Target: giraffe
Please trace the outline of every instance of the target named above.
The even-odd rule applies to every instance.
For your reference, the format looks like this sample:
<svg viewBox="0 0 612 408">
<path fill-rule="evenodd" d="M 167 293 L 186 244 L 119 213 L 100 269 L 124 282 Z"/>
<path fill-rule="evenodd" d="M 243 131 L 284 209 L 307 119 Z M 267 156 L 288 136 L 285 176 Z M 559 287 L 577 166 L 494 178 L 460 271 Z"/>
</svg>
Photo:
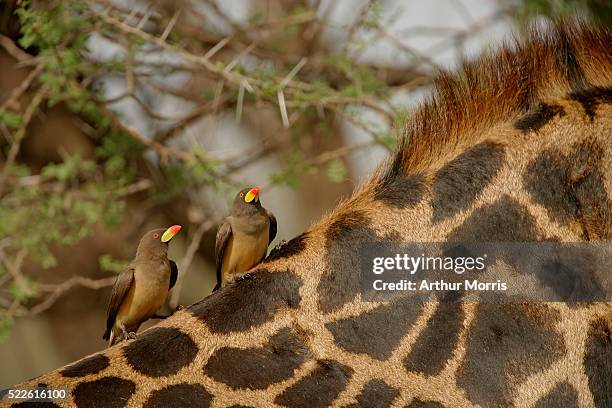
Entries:
<svg viewBox="0 0 612 408">
<path fill-rule="evenodd" d="M 231 407 L 464 407 L 487 406 L 548 407 L 612 407 L 612 306 L 609 302 L 561 303 L 408 302 L 402 299 L 369 303 L 361 298 L 358 260 L 360 246 L 371 242 L 526 241 L 608 242 L 612 237 L 612 33 L 606 28 L 593 28 L 580 23 L 559 23 L 547 29 L 540 28 L 463 66 L 458 73 L 439 73 L 432 96 L 407 119 L 400 147 L 372 177 L 319 222 L 272 253 L 246 277 L 199 301 L 132 339 L 17 386 L 42 386 L 69 389 L 69 399 L 46 403 L 50 407 Z"/>
</svg>

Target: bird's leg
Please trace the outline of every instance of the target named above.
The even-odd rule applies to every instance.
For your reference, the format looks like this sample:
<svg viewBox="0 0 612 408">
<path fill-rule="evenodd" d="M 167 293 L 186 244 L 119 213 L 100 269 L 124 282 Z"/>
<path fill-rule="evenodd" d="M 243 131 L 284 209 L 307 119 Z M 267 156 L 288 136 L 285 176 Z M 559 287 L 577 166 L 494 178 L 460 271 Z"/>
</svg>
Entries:
<svg viewBox="0 0 612 408">
<path fill-rule="evenodd" d="M 137 338 L 137 334 L 134 332 L 128 332 L 127 334 L 127 338 L 130 339 L 135 339 Z"/>
<path fill-rule="evenodd" d="M 117 325 L 120 329 L 122 333 L 122 338 L 117 340 L 127 340 L 129 337 L 129 333 L 128 333 L 126 328 L 123 324 L 119 322 Z"/>
</svg>

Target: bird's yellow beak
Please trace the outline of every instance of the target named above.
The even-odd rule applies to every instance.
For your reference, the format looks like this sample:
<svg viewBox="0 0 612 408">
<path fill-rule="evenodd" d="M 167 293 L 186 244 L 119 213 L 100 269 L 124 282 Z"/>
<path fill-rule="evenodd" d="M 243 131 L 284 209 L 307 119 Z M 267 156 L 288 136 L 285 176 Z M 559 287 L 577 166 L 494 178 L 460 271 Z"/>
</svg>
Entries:
<svg viewBox="0 0 612 408">
<path fill-rule="evenodd" d="M 244 200 L 247 203 L 249 203 L 253 201 L 257 202 L 258 201 L 259 189 L 258 187 L 254 187 L 245 195 Z"/>
<path fill-rule="evenodd" d="M 170 227 L 163 233 L 163 234 L 160 241 L 165 243 L 171 240 L 175 235 L 179 233 L 181 229 L 181 225 L 174 225 Z"/>
</svg>

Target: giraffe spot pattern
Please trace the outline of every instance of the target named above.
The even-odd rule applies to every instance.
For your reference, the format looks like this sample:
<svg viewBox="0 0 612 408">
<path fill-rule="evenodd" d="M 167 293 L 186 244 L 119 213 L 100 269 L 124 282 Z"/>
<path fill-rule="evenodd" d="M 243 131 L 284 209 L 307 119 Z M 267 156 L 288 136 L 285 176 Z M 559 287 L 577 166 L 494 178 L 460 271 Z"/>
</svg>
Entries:
<svg viewBox="0 0 612 408">
<path fill-rule="evenodd" d="M 306 247 L 306 241 L 308 237 L 308 232 L 304 232 L 283 245 L 272 249 L 269 255 L 263 262 L 266 263 L 271 261 L 280 259 L 287 258 L 297 255 L 303 251 Z"/>
<path fill-rule="evenodd" d="M 171 385 L 161 389 L 153 391 L 143 406 L 143 408 L 205 408 L 210 406 L 212 401 L 213 397 L 201 384 L 194 384 L 183 383 L 179 384 Z"/>
<path fill-rule="evenodd" d="M 399 394 L 399 390 L 390 386 L 380 379 L 374 379 L 366 383 L 359 396 L 357 396 L 357 403 L 351 404 L 344 407 L 345 408 L 357 408 L 361 407 L 378 408 L 385 408 L 390 406 Z"/>
<path fill-rule="evenodd" d="M 558 384 L 546 395 L 537 401 L 534 407 L 537 408 L 555 408 L 559 407 L 570 408 L 579 408 L 578 399 L 578 395 L 576 391 L 572 386 L 572 385 L 566 382 L 563 382 Z"/>
<path fill-rule="evenodd" d="M 124 347 L 123 354 L 130 366 L 136 371 L 150 377 L 159 377 L 172 375 L 177 373 L 181 369 L 191 363 L 196 356 L 199 348 L 189 335 L 175 328 L 161 327 L 163 328 L 153 328 L 140 335 L 136 340 Z"/>
<path fill-rule="evenodd" d="M 274 335 L 264 347 L 243 349 L 228 347 L 219 348 L 209 359 L 203 370 L 206 375 L 235 389 L 264 389 L 274 383 L 290 378 L 295 370 L 302 364 L 309 352 L 305 345 L 293 334 L 289 328 L 284 328 Z"/>
<path fill-rule="evenodd" d="M 358 248 L 361 243 L 375 236 L 375 232 L 369 227 L 370 221 L 362 211 L 350 211 L 339 215 L 326 231 L 325 242 L 327 268 L 320 280 L 317 291 L 319 295 L 318 304 L 322 312 L 327 313 L 338 309 L 343 305 L 355 298 L 360 289 L 359 280 L 357 276 L 359 266 L 358 257 Z"/>
<path fill-rule="evenodd" d="M 66 367 L 60 372 L 62 376 L 67 377 L 80 377 L 85 376 L 91 374 L 96 374 L 104 369 L 109 366 L 109 359 L 106 355 L 102 354 L 97 354 L 90 357 L 88 357 Z"/>
<path fill-rule="evenodd" d="M 586 114 L 592 122 L 595 118 L 597 106 L 601 103 L 612 103 L 612 88 L 598 87 L 592 87 L 575 91 L 569 94 L 569 98 L 578 102 L 581 104 Z"/>
<path fill-rule="evenodd" d="M 276 312 L 284 308 L 298 309 L 301 300 L 299 292 L 301 281 L 299 277 L 289 271 L 283 271 L 271 272 L 265 269 L 259 269 L 251 273 L 251 278 L 236 281 L 217 291 L 188 309 L 194 316 L 207 324 L 211 331 L 219 333 L 225 333 L 245 331 L 271 320 Z"/>
<path fill-rule="evenodd" d="M 445 408 L 444 405 L 438 402 L 434 401 L 427 401 L 429 400 L 424 401 L 417 398 L 414 398 L 410 404 L 405 407 L 408 408 Z"/>
<path fill-rule="evenodd" d="M 436 375 L 443 369 L 447 360 L 451 357 L 459 338 L 459 333 L 463 326 L 464 313 L 460 303 L 454 302 L 442 301 L 422 332 L 421 332 L 404 361 L 404 365 L 407 370 L 422 373 L 426 375 Z"/>
<path fill-rule="evenodd" d="M 425 184 L 423 174 L 412 174 L 408 175 L 396 167 L 401 163 L 396 164 L 394 163 L 374 186 L 374 200 L 381 201 L 387 205 L 397 209 L 405 209 L 414 206 L 420 202 L 425 191 Z"/>
<path fill-rule="evenodd" d="M 588 384 L 594 399 L 596 408 L 612 407 L 612 314 L 606 318 L 602 317 L 598 318 L 591 322 L 587 337 L 585 344 L 585 353 L 583 362 L 588 379 Z"/>
<path fill-rule="evenodd" d="M 512 400 L 513 384 L 519 384 L 529 376 L 542 371 L 564 355 L 565 349 L 563 337 L 555 329 L 555 325 L 559 318 L 559 313 L 542 304 L 515 303 L 505 302 L 500 304 L 496 303 L 482 303 L 478 305 L 473 322 L 467 333 L 465 357 L 459 368 L 457 375 L 457 384 L 465 389 L 467 397 L 474 403 L 486 406 L 510 406 Z"/>
<path fill-rule="evenodd" d="M 514 127 L 519 130 L 524 134 L 531 132 L 537 132 L 555 117 L 557 116 L 562 117 L 566 114 L 564 109 L 562 106 L 554 104 L 539 103 L 535 108 L 525 114 L 514 122 Z"/>
<path fill-rule="evenodd" d="M 297 407 L 323 408 L 329 406 L 345 388 L 353 373 L 352 369 L 337 362 L 332 360 L 319 360 L 318 365 L 310 374 L 300 380 L 295 384 L 276 397 L 275 403 L 282 406 L 291 407 Z"/>
<path fill-rule="evenodd" d="M 503 165 L 505 158 L 505 151 L 502 144 L 490 141 L 485 141 L 468 149 L 446 164 L 435 174 L 432 187 L 433 191 L 432 203 L 433 213 L 432 221 L 436 223 L 453 216 L 459 212 L 470 207 L 478 196 L 493 179 Z"/>
<path fill-rule="evenodd" d="M 553 220 L 563 224 L 573 220 L 581 221 L 587 239 L 592 238 L 607 239 L 612 237 L 612 203 L 606 190 L 604 180 L 604 175 L 601 168 L 604 152 L 603 148 L 592 140 L 573 145 L 570 154 L 566 155 L 555 149 L 549 149 L 544 151 L 529 164 L 523 177 L 523 184 L 533 200 L 546 208 L 548 214 Z"/>
<path fill-rule="evenodd" d="M 337 345 L 347 351 L 355 353 L 363 353 L 381 361 L 389 358 L 420 313 L 422 305 L 409 299 L 401 299 L 392 303 L 382 305 L 358 316 L 327 323 L 326 327 L 332 334 Z"/>
<path fill-rule="evenodd" d="M 127 405 L 136 388 L 135 382 L 117 377 L 111 376 L 107 376 L 94 381 L 82 382 L 75 387 L 72 393 L 75 403 L 78 408 L 121 408 Z"/>
<path fill-rule="evenodd" d="M 448 242 L 522 242 L 533 241 L 537 239 L 537 233 L 534 219 L 529 213 L 526 208 L 508 195 L 504 195 L 494 203 L 483 206 L 476 210 L 465 220 L 463 224 L 451 231 L 448 237 Z"/>
<path fill-rule="evenodd" d="M 14 404 L 11 405 L 11 408 L 60 408 L 60 406 L 52 402 L 48 401 L 25 401 Z"/>
<path fill-rule="evenodd" d="M 365 246 L 372 248 L 376 246 L 386 247 L 391 242 L 399 242 L 400 236 L 393 232 L 381 238 L 377 237 L 376 232 L 370 227 L 371 221 L 362 211 L 351 210 L 338 215 L 333 223 L 329 225 L 325 235 L 325 259 L 327 267 L 320 280 L 317 289 L 318 297 L 318 306 L 323 313 L 328 313 L 337 310 L 347 303 L 353 300 L 361 290 L 360 270 L 361 266 L 361 255 Z"/>
</svg>

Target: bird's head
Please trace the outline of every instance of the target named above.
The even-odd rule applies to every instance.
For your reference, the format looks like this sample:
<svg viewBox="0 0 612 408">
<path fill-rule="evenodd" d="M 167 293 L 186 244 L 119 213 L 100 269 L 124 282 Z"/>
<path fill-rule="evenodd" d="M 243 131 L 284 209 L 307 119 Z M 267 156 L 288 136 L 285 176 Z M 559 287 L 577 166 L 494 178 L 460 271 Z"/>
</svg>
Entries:
<svg viewBox="0 0 612 408">
<path fill-rule="evenodd" d="M 174 225 L 166 229 L 155 229 L 148 232 L 141 238 L 138 248 L 137 253 L 160 254 L 166 254 L 169 242 L 181 231 L 181 225 Z"/>
<path fill-rule="evenodd" d="M 259 187 L 251 187 L 249 188 L 245 188 L 239 191 L 235 197 L 233 205 L 233 215 L 247 215 L 251 213 L 255 213 L 260 211 L 262 207 L 261 203 L 259 199 Z"/>
</svg>

